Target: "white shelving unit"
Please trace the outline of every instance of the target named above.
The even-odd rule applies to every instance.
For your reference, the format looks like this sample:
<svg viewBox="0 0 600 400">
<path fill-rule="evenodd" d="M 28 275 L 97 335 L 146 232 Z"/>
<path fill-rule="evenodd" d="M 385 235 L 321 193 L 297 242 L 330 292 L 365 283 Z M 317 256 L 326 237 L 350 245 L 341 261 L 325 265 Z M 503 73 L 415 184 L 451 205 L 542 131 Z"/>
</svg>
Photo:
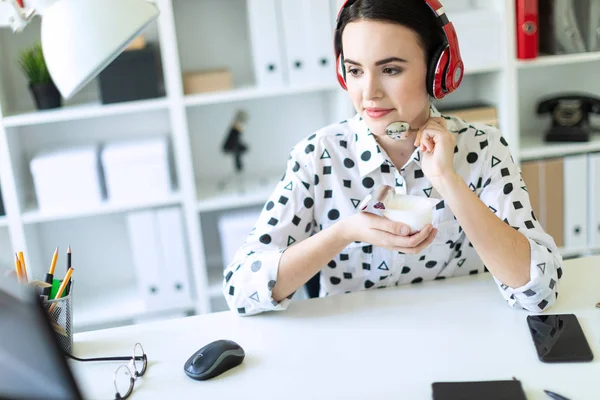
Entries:
<svg viewBox="0 0 600 400">
<path fill-rule="evenodd" d="M 221 292 L 222 262 L 215 219 L 232 209 L 261 208 L 284 171 L 289 148 L 320 127 L 353 115 L 346 95 L 338 86 L 332 70 L 331 82 L 270 88 L 256 86 L 251 54 L 246 0 L 156 0 L 162 16 L 147 32 L 146 39 L 160 49 L 165 92 L 162 98 L 107 105 L 100 104 L 97 82 L 93 82 L 58 110 L 35 111 L 25 80 L 17 66 L 17 52 L 39 39 L 39 21 L 17 36 L 7 29 L 0 31 L 0 182 L 7 215 L 0 218 L 0 262 L 10 267 L 13 251 L 22 250 L 27 254 L 29 270 L 38 277 L 43 276 L 55 247 L 60 246 L 62 267 L 67 244 L 73 248 L 74 264 L 78 266 L 75 296 L 75 323 L 78 330 L 129 323 L 135 319 L 169 314 L 146 309 L 137 292 L 124 216 L 131 211 L 177 206 L 183 211 L 190 261 L 189 282 L 193 289 L 193 302 L 169 311 L 204 313 L 220 310 L 224 305 Z M 548 117 L 535 115 L 535 107 L 540 97 L 564 91 L 584 91 L 600 95 L 600 81 L 588 79 L 600 67 L 600 53 L 540 57 L 532 61 L 519 61 L 515 59 L 514 0 L 445 0 L 444 4 L 457 29 L 465 64 L 466 75 L 460 89 L 437 105 L 443 107 L 479 102 L 491 103 L 498 108 L 500 125 L 517 161 L 600 150 L 600 138 L 581 144 L 549 144 L 542 142 L 543 132 L 549 124 Z M 49 214 L 38 210 L 28 164 L 36 152 L 55 145 L 70 146 L 154 135 L 167 133 L 172 141 L 178 188 L 177 194 L 163 200 L 129 204 L 106 203 L 92 209 Z M 250 116 L 245 132 L 250 151 L 245 158 L 246 175 L 235 181 L 232 160 L 221 153 L 220 147 L 233 116 L 238 109 L 245 109 Z M 184 71 L 228 66 L 233 74 L 235 89 L 228 91 L 184 96 L 182 77 Z M 338 0 L 329 0 L 335 16 Z"/>
</svg>

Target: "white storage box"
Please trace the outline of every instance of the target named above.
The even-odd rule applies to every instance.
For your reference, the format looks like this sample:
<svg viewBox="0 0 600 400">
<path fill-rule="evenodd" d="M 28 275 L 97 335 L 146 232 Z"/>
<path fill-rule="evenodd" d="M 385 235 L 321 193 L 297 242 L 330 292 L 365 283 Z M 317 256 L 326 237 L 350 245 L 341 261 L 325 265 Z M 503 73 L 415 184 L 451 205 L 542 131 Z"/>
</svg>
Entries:
<svg viewBox="0 0 600 400">
<path fill-rule="evenodd" d="M 65 149 L 53 150 L 40 153 L 31 160 L 30 165 L 39 210 L 45 212 L 55 212 L 95 208 L 103 202 L 103 195 L 100 174 L 98 146 L 92 145 Z"/>
<path fill-rule="evenodd" d="M 105 179 L 108 199 L 112 202 L 126 203 L 151 200 L 163 199 L 169 196 L 173 191 L 171 175 L 171 166 L 167 136 L 149 139 L 108 143 L 103 147 L 101 156 Z"/>
</svg>

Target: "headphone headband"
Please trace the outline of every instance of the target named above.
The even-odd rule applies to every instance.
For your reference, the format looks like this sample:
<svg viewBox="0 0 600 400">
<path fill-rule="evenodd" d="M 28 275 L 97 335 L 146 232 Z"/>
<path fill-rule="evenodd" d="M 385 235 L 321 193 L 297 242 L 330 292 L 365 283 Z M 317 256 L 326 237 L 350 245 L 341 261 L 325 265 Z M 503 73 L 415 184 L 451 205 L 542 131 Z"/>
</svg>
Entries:
<svg viewBox="0 0 600 400">
<path fill-rule="evenodd" d="M 449 20 L 445 12 L 443 5 L 437 0 L 424 0 L 426 4 L 435 15 L 436 21 L 438 25 L 444 33 L 447 42 L 442 47 L 435 52 L 434 59 L 428 61 L 428 81 L 427 86 L 428 91 L 434 98 L 439 99 L 452 92 L 460 85 L 464 74 L 464 67 L 459 48 L 457 35 L 454 26 Z M 341 45 L 341 34 L 340 30 L 341 20 L 341 16 L 344 10 L 354 4 L 357 0 L 346 0 L 338 12 L 334 34 L 334 48 L 338 70 L 337 76 L 339 84 L 346 90 L 345 71 L 343 64 L 343 57 Z"/>
</svg>

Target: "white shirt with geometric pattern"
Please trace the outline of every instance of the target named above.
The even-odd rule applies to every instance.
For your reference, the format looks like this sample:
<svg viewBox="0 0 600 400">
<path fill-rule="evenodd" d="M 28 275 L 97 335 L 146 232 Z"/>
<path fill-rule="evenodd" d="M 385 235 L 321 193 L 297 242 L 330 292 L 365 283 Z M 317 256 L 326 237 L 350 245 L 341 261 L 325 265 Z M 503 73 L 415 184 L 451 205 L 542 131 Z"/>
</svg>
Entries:
<svg viewBox="0 0 600 400">
<path fill-rule="evenodd" d="M 334 224 L 343 218 L 360 211 L 357 206 L 372 190 L 382 185 L 390 185 L 401 193 L 441 199 L 433 211 L 433 226 L 439 229 L 434 241 L 418 254 L 412 255 L 373 246 L 369 243 L 353 242 L 320 270 L 320 297 L 448 278 L 458 276 L 488 272 L 450 208 L 424 175 L 420 163 L 421 152 L 416 149 L 407 163 L 397 170 L 359 115 L 351 119 L 325 127 L 300 142 L 292 149 L 285 174 L 265 205 L 255 227 L 224 272 L 223 292 L 230 308 L 241 315 L 249 315 L 271 310 L 284 310 L 293 296 L 278 302 L 273 300 L 271 291 L 276 282 L 281 255 L 289 247 Z M 454 159 L 455 171 L 488 207 L 502 220 L 523 234 L 529 241 L 531 250 L 530 281 L 522 287 L 510 288 L 495 278 L 500 293 L 509 305 L 537 312 L 548 309 L 558 296 L 558 282 L 562 274 L 562 258 L 552 237 L 545 232 L 533 213 L 527 190 L 505 140 L 498 129 L 484 124 L 467 123 L 455 117 L 442 115 L 432 106 L 430 115 L 445 117 L 450 132 L 456 136 Z"/>
</svg>

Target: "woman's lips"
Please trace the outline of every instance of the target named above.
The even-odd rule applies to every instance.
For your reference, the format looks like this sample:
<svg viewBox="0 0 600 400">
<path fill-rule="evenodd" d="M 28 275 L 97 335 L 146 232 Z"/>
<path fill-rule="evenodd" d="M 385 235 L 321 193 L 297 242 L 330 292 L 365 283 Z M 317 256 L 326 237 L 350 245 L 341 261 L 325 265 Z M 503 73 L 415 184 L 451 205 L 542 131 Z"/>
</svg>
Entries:
<svg viewBox="0 0 600 400">
<path fill-rule="evenodd" d="M 393 109 L 373 108 L 366 108 L 365 111 L 368 116 L 375 119 L 380 118 L 390 113 Z"/>
</svg>

